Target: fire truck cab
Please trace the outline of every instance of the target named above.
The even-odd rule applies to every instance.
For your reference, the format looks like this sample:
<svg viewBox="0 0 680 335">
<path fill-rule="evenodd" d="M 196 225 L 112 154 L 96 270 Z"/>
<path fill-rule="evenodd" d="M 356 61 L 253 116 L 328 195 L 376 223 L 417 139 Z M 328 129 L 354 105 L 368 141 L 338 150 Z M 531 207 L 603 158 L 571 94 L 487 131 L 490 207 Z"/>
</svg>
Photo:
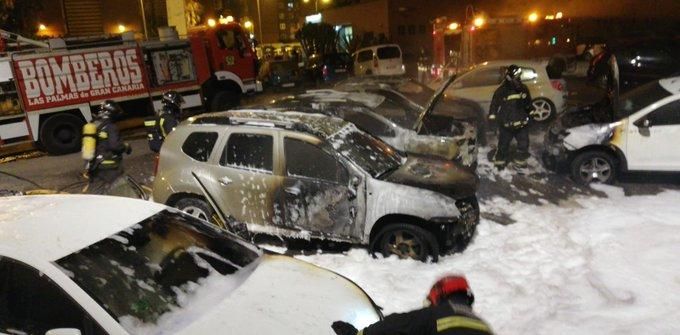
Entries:
<svg viewBox="0 0 680 335">
<path fill-rule="evenodd" d="M 125 119 L 151 115 L 159 108 L 162 93 L 172 89 L 183 95 L 185 101 L 183 108 L 193 113 L 209 110 L 226 110 L 239 104 L 241 95 L 261 91 L 263 86 L 256 79 L 257 59 L 244 31 L 237 22 L 191 29 L 186 39 L 179 39 L 176 33 L 163 33 L 158 41 L 136 41 L 125 34 L 116 40 L 107 39 L 103 42 L 73 43 L 67 40 L 60 43 L 49 43 L 60 47 L 40 48 L 10 53 L 0 59 L 0 148 L 27 142 L 35 142 L 50 154 L 62 154 L 79 151 L 82 125 L 91 119 L 91 111 L 103 101 L 109 99 L 119 102 L 125 111 Z"/>
</svg>

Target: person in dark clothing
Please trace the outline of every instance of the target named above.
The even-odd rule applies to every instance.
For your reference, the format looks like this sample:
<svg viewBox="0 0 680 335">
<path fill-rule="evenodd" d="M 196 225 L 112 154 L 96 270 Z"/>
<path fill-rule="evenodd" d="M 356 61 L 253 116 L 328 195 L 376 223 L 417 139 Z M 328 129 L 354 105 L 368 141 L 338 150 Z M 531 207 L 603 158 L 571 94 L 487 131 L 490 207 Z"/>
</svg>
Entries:
<svg viewBox="0 0 680 335">
<path fill-rule="evenodd" d="M 436 334 L 451 335 L 488 335 L 493 333 L 488 324 L 475 315 L 472 309 L 474 296 L 465 277 L 457 275 L 450 275 L 442 278 L 435 283 L 428 294 L 426 302 L 430 305 L 424 308 L 406 313 L 389 315 L 383 320 L 375 323 L 359 331 L 351 324 L 341 321 L 333 322 L 332 327 L 337 335 L 432 335 Z"/>
<path fill-rule="evenodd" d="M 513 160 L 517 167 L 526 167 L 529 156 L 529 132 L 528 128 L 533 107 L 531 102 L 532 100 L 528 88 L 520 81 L 521 68 L 515 65 L 510 65 L 506 71 L 504 80 L 494 94 L 491 103 L 489 113 L 489 119 L 497 122 L 499 131 L 498 145 L 493 159 L 495 167 L 502 169 L 508 164 L 508 151 L 512 140 L 515 139 L 517 143 L 517 153 Z"/>
<path fill-rule="evenodd" d="M 162 144 L 169 133 L 175 129 L 179 123 L 181 112 L 181 106 L 184 102 L 183 98 L 177 91 L 169 91 L 164 93 L 161 100 L 162 106 L 156 117 L 145 120 L 145 126 L 147 130 L 147 137 L 150 150 L 154 152 L 158 153 Z"/>
<path fill-rule="evenodd" d="M 124 174 L 123 165 L 122 166 L 123 153 L 131 154 L 131 149 L 129 144 L 122 142 L 118 129 L 112 119 L 123 111 L 115 101 L 108 100 L 103 102 L 93 114 L 93 122 L 96 127 L 96 146 L 94 157 L 86 163 L 86 176 L 88 179 L 88 184 L 86 192 L 92 194 L 105 194 L 114 182 Z"/>
</svg>

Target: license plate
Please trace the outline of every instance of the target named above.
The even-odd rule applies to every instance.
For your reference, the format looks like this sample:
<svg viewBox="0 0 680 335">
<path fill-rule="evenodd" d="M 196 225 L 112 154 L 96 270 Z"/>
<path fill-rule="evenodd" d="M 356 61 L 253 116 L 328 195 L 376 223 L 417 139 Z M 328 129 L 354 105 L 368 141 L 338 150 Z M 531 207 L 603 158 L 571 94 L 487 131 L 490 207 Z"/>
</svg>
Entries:
<svg viewBox="0 0 680 335">
<path fill-rule="evenodd" d="M 335 69 L 335 72 L 338 73 L 342 73 L 346 72 L 346 69 Z"/>
<path fill-rule="evenodd" d="M 286 83 L 282 84 L 282 87 L 294 87 L 295 85 L 295 83 Z"/>
</svg>

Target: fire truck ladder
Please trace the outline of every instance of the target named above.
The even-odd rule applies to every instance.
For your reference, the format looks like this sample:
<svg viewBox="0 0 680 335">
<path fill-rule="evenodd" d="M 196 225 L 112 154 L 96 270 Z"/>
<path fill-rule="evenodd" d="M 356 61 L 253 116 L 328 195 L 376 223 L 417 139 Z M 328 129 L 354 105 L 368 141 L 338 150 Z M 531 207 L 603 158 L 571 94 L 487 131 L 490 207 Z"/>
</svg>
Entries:
<svg viewBox="0 0 680 335">
<path fill-rule="evenodd" d="M 19 43 L 24 43 L 32 45 L 43 48 L 50 48 L 50 45 L 48 43 L 40 41 L 27 38 L 23 36 L 0 29 L 0 37 L 7 40 L 15 41 Z"/>
</svg>

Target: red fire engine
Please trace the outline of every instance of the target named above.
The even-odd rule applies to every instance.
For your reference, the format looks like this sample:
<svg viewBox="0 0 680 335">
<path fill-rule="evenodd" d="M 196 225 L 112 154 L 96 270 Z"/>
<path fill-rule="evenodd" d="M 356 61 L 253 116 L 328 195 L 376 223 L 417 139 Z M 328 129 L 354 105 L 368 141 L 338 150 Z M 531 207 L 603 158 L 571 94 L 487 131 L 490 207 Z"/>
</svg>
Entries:
<svg viewBox="0 0 680 335">
<path fill-rule="evenodd" d="M 176 89 L 185 99 L 184 109 L 223 110 L 238 104 L 242 94 L 261 91 L 263 87 L 256 80 L 256 55 L 240 25 L 233 22 L 212 27 L 199 27 L 189 31 L 187 39 L 178 39 L 176 32 L 164 33 L 159 41 L 139 42 L 125 35 L 113 42 L 87 44 L 61 40 L 52 40 L 48 43 L 34 41 L 3 31 L 2 37 L 41 46 L 41 48 L 10 53 L 0 58 L 0 148 L 19 143 L 36 142 L 50 154 L 63 154 L 79 150 L 81 126 L 91 119 L 91 110 L 104 100 L 112 99 L 119 102 L 129 117 L 149 115 L 159 108 L 162 92 Z"/>
</svg>

